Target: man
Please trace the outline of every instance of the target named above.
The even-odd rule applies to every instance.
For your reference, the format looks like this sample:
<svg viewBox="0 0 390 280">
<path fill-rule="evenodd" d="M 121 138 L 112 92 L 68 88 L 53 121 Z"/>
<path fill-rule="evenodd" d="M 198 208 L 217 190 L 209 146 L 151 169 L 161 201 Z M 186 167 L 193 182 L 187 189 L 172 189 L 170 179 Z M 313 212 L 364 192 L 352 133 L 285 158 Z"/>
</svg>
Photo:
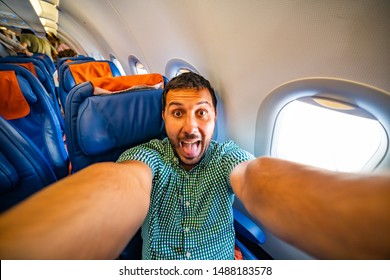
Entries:
<svg viewBox="0 0 390 280">
<path fill-rule="evenodd" d="M 40 53 L 48 55 L 48 56 L 53 62 L 53 53 L 56 57 L 57 53 L 57 52 L 54 48 L 49 42 L 46 38 L 41 38 L 36 35 L 35 34 L 32 30 L 28 29 L 21 29 L 20 39 L 22 46 L 26 47 L 30 52 L 35 53 Z"/>
<path fill-rule="evenodd" d="M 216 107 L 217 101 L 214 91 L 209 82 L 200 75 L 191 72 L 180 75 L 172 79 L 164 89 L 162 103 L 162 116 L 165 123 L 167 138 L 163 140 L 155 140 L 128 150 L 121 155 L 118 161 L 124 164 L 132 164 L 136 161 L 142 162 L 143 169 L 138 174 L 143 180 L 153 182 L 148 189 L 151 194 L 148 214 L 142 227 L 143 249 L 143 259 L 234 259 L 234 247 L 235 233 L 233 225 L 232 205 L 234 198 L 233 190 L 229 182 L 229 177 L 231 172 L 237 164 L 253 158 L 251 154 L 242 150 L 231 141 L 220 143 L 212 141 L 217 115 Z"/>
<path fill-rule="evenodd" d="M 217 143 L 211 140 L 216 118 L 216 102 L 212 89 L 207 81 L 195 74 L 183 74 L 167 85 L 163 95 L 163 113 L 168 139 L 152 141 L 127 151 L 120 156 L 121 163 L 101 163 L 95 164 L 46 188 L 0 216 L 0 259 L 99 259 L 116 258 L 142 224 L 144 241 L 143 254 L 145 258 L 184 258 L 192 259 L 233 258 L 233 241 L 231 205 L 234 192 L 255 219 L 259 220 L 274 234 L 318 258 L 390 259 L 390 178 L 389 174 L 356 174 L 333 172 L 278 159 L 264 157 L 253 159 L 251 155 L 240 149 L 233 142 Z"/>
</svg>

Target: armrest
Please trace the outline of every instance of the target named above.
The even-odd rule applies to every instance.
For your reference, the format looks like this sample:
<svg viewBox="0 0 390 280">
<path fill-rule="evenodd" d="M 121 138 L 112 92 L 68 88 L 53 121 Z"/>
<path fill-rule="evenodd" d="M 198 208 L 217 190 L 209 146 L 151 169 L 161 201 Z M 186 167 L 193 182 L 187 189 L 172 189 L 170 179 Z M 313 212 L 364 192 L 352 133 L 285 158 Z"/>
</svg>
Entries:
<svg viewBox="0 0 390 280">
<path fill-rule="evenodd" d="M 240 211 L 233 207 L 234 221 L 234 226 L 236 231 L 246 238 L 255 243 L 259 245 L 264 243 L 266 238 L 264 233 L 257 224 L 256 224 L 250 219 Z"/>
</svg>

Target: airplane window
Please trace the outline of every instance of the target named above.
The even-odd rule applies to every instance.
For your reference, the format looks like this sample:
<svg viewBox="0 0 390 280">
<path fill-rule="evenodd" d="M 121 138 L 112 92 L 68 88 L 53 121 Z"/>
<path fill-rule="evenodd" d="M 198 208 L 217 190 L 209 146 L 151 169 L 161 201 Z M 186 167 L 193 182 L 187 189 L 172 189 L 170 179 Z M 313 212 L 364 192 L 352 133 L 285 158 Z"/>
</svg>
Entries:
<svg viewBox="0 0 390 280">
<path fill-rule="evenodd" d="M 184 73 L 190 72 L 192 71 L 186 68 L 179 68 L 181 69 L 177 69 L 179 70 L 177 71 L 175 76 L 177 76 Z"/>
<path fill-rule="evenodd" d="M 120 62 L 114 55 L 110 54 L 110 60 L 116 65 L 120 72 L 122 76 L 126 75 L 126 74 Z"/>
<path fill-rule="evenodd" d="M 99 51 L 95 52 L 97 53 L 93 52 L 89 52 L 87 56 L 95 58 L 97 60 L 105 60 L 105 59 Z"/>
<path fill-rule="evenodd" d="M 168 62 L 165 69 L 165 76 L 169 79 L 171 79 L 181 74 L 186 72 L 190 72 L 190 71 L 195 73 L 200 74 L 199 72 L 194 66 L 187 62 L 181 59 L 175 58 L 168 61 Z"/>
<path fill-rule="evenodd" d="M 130 55 L 128 59 L 131 73 L 134 74 L 148 74 L 149 72 L 145 66 L 144 65 L 136 56 L 132 55 Z"/>
<path fill-rule="evenodd" d="M 364 84 L 341 79 L 325 78 L 308 78 L 288 82 L 274 89 L 262 102 L 257 115 L 255 138 L 255 156 L 273 156 L 332 170 L 351 172 L 381 170 L 387 170 L 390 166 L 389 136 L 390 132 L 390 113 L 389 109 L 390 99 L 390 94 L 378 88 Z"/>
<path fill-rule="evenodd" d="M 385 130 L 377 120 L 359 108 L 326 99 L 312 98 L 308 97 L 292 101 L 281 110 L 277 118 L 271 148 L 271 155 L 282 158 L 333 170 L 349 172 L 359 171 L 374 168 L 377 161 L 370 161 L 376 158 L 381 159 L 388 145 Z M 379 156 L 375 157 L 378 152 Z"/>
<path fill-rule="evenodd" d="M 137 62 L 135 66 L 136 68 L 137 74 L 148 74 L 148 72 L 142 63 L 138 62 Z"/>
</svg>

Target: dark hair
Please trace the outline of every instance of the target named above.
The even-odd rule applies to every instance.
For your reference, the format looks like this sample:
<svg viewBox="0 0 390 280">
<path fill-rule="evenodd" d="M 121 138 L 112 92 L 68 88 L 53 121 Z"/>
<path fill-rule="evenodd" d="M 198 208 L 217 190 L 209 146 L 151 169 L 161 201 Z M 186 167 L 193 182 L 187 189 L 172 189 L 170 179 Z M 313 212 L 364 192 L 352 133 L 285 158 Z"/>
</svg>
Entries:
<svg viewBox="0 0 390 280">
<path fill-rule="evenodd" d="M 162 96 L 162 110 L 165 111 L 166 101 L 166 97 L 169 91 L 169 90 L 182 89 L 198 89 L 196 90 L 207 89 L 210 93 L 214 109 L 217 110 L 217 100 L 214 89 L 212 87 L 209 81 L 200 75 L 193 72 L 186 72 L 175 77 L 171 79 L 165 87 Z"/>
<path fill-rule="evenodd" d="M 21 30 L 21 34 L 31 34 L 35 35 L 35 34 L 32 30 L 24 28 L 22 29 Z"/>
<path fill-rule="evenodd" d="M 59 51 L 57 55 L 58 58 L 69 57 L 74 57 L 78 56 L 77 52 L 72 49 L 64 49 L 66 50 Z"/>
</svg>

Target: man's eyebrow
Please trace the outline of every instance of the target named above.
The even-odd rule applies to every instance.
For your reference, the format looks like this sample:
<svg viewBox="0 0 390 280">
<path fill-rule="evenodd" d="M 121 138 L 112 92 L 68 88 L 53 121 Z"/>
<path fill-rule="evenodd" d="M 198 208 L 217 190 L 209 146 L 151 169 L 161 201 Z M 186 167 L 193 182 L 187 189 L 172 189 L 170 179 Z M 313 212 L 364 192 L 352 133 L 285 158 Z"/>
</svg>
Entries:
<svg viewBox="0 0 390 280">
<path fill-rule="evenodd" d="M 173 106 L 183 106 L 184 104 L 180 102 L 174 101 L 172 103 L 171 101 L 168 105 L 168 107 Z M 202 101 L 201 101 L 195 104 L 198 105 L 206 104 L 210 106 L 211 106 L 211 104 L 206 100 Z"/>
<path fill-rule="evenodd" d="M 168 105 L 168 107 L 173 106 L 182 106 L 183 104 L 179 102 L 170 102 Z"/>
</svg>

